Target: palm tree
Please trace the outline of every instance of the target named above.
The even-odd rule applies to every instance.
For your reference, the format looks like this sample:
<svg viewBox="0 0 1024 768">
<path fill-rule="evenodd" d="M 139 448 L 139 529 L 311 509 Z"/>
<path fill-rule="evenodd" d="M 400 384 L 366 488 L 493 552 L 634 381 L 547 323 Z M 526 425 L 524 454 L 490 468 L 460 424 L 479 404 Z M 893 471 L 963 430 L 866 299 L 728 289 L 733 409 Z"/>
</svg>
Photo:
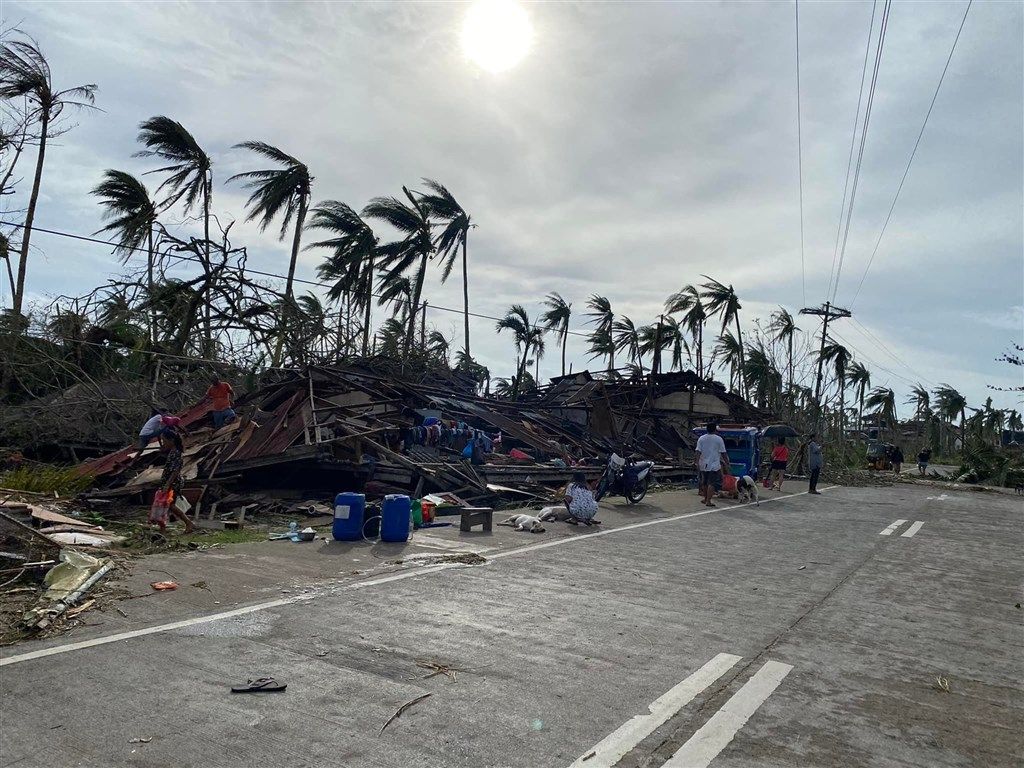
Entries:
<svg viewBox="0 0 1024 768">
<path fill-rule="evenodd" d="M 38 145 L 35 170 L 24 223 L 17 274 L 12 299 L 12 312 L 16 318 L 22 313 L 28 256 L 36 208 L 38 201 L 48 140 L 53 126 L 66 107 L 85 108 L 94 105 L 96 84 L 86 84 L 60 90 L 54 90 L 49 64 L 35 42 L 27 38 L 0 43 L 0 100 L 25 99 L 27 106 L 26 121 L 39 123 Z"/>
<path fill-rule="evenodd" d="M 869 393 L 865 402 L 866 406 L 874 410 L 878 417 L 879 423 L 879 435 L 880 439 L 882 435 L 882 426 L 883 422 L 890 424 L 895 434 L 896 419 L 897 420 L 896 414 L 895 395 L 891 388 L 878 387 L 874 389 Z"/>
<path fill-rule="evenodd" d="M 363 216 L 381 220 L 398 230 L 402 238 L 379 247 L 379 252 L 388 271 L 386 278 L 387 282 L 412 271 L 412 293 L 407 332 L 402 356 L 407 358 L 415 333 L 416 315 L 420 308 L 420 301 L 428 262 L 434 252 L 428 209 L 405 187 L 403 188 L 408 204 L 394 197 L 379 197 L 372 199 L 363 211 Z"/>
<path fill-rule="evenodd" d="M 464 312 L 464 351 L 470 356 L 470 326 L 467 251 L 468 233 L 475 226 L 471 221 L 471 217 L 462 207 L 447 188 L 432 179 L 424 179 L 424 183 L 431 192 L 420 197 L 429 215 L 443 223 L 443 227 L 435 241 L 435 249 L 442 259 L 442 284 L 448 279 L 460 250 L 463 282 Z"/>
<path fill-rule="evenodd" d="M 930 411 L 930 395 L 927 389 L 919 383 L 912 388 L 910 397 L 904 403 L 915 406 L 915 419 L 919 422 L 918 431 L 919 438 L 922 433 L 922 428 L 927 421 Z"/>
<path fill-rule="evenodd" d="M 160 204 L 163 209 L 182 201 L 187 213 L 200 201 L 202 206 L 204 235 L 204 247 L 200 256 L 203 262 L 204 274 L 208 277 L 212 271 L 210 252 L 210 210 L 212 191 L 212 160 L 182 124 L 165 116 L 154 116 L 140 124 L 138 141 L 148 148 L 135 153 L 135 157 L 155 157 L 169 164 L 152 172 L 170 174 L 157 189 L 158 194 L 166 188 L 168 195 Z M 210 301 L 208 295 L 204 311 L 204 353 L 208 353 L 212 342 Z M 191 317 L 185 320 L 191 325 Z M 188 335 L 185 327 L 182 335 Z"/>
<path fill-rule="evenodd" d="M 782 392 L 782 375 L 777 369 L 761 343 L 750 349 L 744 363 L 742 373 L 748 390 L 755 399 L 758 406 L 762 408 L 774 406 Z"/>
<path fill-rule="evenodd" d="M 951 426 L 956 416 L 960 417 L 961 448 L 966 447 L 966 411 L 967 405 L 966 398 L 948 384 L 942 384 L 933 391 L 940 415 L 946 419 L 947 423 Z M 950 440 L 949 448 L 951 452 L 955 449 L 955 440 Z"/>
<path fill-rule="evenodd" d="M 707 314 L 698 289 L 692 285 L 687 285 L 680 291 L 669 297 L 665 304 L 665 310 L 667 314 L 683 313 L 682 323 L 694 341 L 696 352 L 697 375 L 704 377 L 703 354 L 703 331 L 707 318 Z"/>
<path fill-rule="evenodd" d="M 260 231 L 265 231 L 277 216 L 281 213 L 281 224 L 279 239 L 283 240 L 293 217 L 295 222 L 285 293 L 286 300 L 293 296 L 293 282 L 302 233 L 311 193 L 311 184 L 313 180 L 306 165 L 277 148 L 261 141 L 247 141 L 234 145 L 236 149 L 247 149 L 260 156 L 283 166 L 279 168 L 249 171 L 233 175 L 227 181 L 243 181 L 244 188 L 254 190 L 245 204 L 248 210 L 246 221 L 260 219 Z"/>
<path fill-rule="evenodd" d="M 441 331 L 435 329 L 430 331 L 427 337 L 426 344 L 426 350 L 432 358 L 443 362 L 445 366 L 448 366 L 449 360 L 450 342 Z"/>
<path fill-rule="evenodd" d="M 91 190 L 91 194 L 99 197 L 104 210 L 102 218 L 109 223 L 94 234 L 113 233 L 117 239 L 115 253 L 119 253 L 124 260 L 145 244 L 147 252 L 147 290 L 152 293 L 154 285 L 154 229 L 157 219 L 156 206 L 144 184 L 130 173 L 117 170 L 106 170 L 103 181 Z M 155 310 L 150 310 L 149 333 L 151 344 L 156 342 L 156 319 Z"/>
<path fill-rule="evenodd" d="M 634 363 L 638 366 L 642 376 L 643 366 L 640 350 L 640 344 L 639 331 L 632 320 L 628 317 L 623 315 L 613 321 L 612 326 L 612 333 L 616 351 L 626 351 L 629 362 Z"/>
<path fill-rule="evenodd" d="M 659 337 L 664 342 L 660 345 L 662 349 L 671 350 L 671 363 L 670 370 L 683 369 L 683 355 L 690 357 L 690 349 L 685 337 L 683 327 L 673 317 L 664 315 L 659 318 L 660 325 Z"/>
<path fill-rule="evenodd" d="M 742 332 L 739 320 L 739 312 L 741 305 L 732 285 L 726 286 L 706 275 L 702 275 L 708 282 L 702 285 L 703 291 L 701 295 L 706 301 L 706 311 L 712 315 L 718 314 L 722 321 L 722 330 L 723 334 L 730 322 L 734 322 L 736 330 L 736 341 L 738 345 L 739 357 L 739 370 L 743 369 L 744 352 Z"/>
<path fill-rule="evenodd" d="M 839 397 L 839 414 L 840 420 L 838 426 L 840 438 L 844 436 L 845 426 L 843 422 L 845 411 L 845 392 L 848 381 L 847 369 L 851 361 L 851 355 L 846 347 L 831 340 L 821 351 L 821 356 L 824 361 L 832 363 Z"/>
<path fill-rule="evenodd" d="M 561 375 L 564 376 L 566 372 L 566 346 L 572 307 L 571 303 L 566 301 L 558 292 L 551 292 L 542 303 L 549 309 L 540 316 L 540 321 L 546 329 L 554 331 L 561 346 Z"/>
<path fill-rule="evenodd" d="M 607 369 L 610 373 L 614 368 L 615 344 L 613 336 L 613 330 L 614 316 L 610 302 L 606 297 L 594 294 L 589 297 L 586 305 L 590 311 L 586 315 L 592 319 L 587 322 L 596 326 L 588 338 L 590 345 L 588 351 L 591 355 L 591 359 L 598 357 L 607 357 L 608 363 Z"/>
<path fill-rule="evenodd" d="M 363 310 L 363 327 L 362 354 L 365 358 L 369 353 L 369 345 L 372 302 L 378 245 L 378 239 L 369 225 L 348 205 L 336 200 L 325 200 L 313 208 L 308 228 L 327 231 L 335 236 L 309 244 L 307 248 L 327 248 L 332 252 L 318 268 L 318 275 L 321 280 L 334 281 L 328 292 L 328 297 L 333 301 L 337 301 L 345 294 L 354 295 L 356 306 Z"/>
<path fill-rule="evenodd" d="M 534 356 L 533 361 L 535 365 L 534 386 L 539 385 L 540 379 L 539 367 L 540 361 L 544 356 L 546 351 L 546 344 L 544 338 L 545 329 L 535 324 L 531 326 L 527 339 L 528 347 L 532 352 Z M 524 370 L 524 373 L 528 378 L 529 374 Z"/>
<path fill-rule="evenodd" d="M 391 311 L 397 316 L 401 318 L 403 325 L 407 324 L 411 312 L 412 290 L 412 283 L 410 278 L 403 276 L 391 277 L 387 274 L 382 274 L 378 279 L 378 306 L 390 306 Z"/>
<path fill-rule="evenodd" d="M 1013 431 L 1024 431 L 1024 419 L 1018 411 L 1012 408 L 1007 414 L 1006 423 L 1006 429 Z"/>
<path fill-rule="evenodd" d="M 742 349 L 737 339 L 728 331 L 724 331 L 719 337 L 712 351 L 712 361 L 708 364 L 709 371 L 715 358 L 720 358 L 721 364 L 729 369 L 730 375 L 730 390 L 736 390 L 736 380 L 742 374 L 744 358 Z"/>
<path fill-rule="evenodd" d="M 505 314 L 496 324 L 495 329 L 498 334 L 507 329 L 513 334 L 516 351 L 516 373 L 513 379 L 513 393 L 518 395 L 518 385 L 521 380 L 526 368 L 532 337 L 532 327 L 524 307 L 518 304 L 514 304 L 507 310 Z"/>
<path fill-rule="evenodd" d="M 791 389 L 794 381 L 794 354 L 793 350 L 795 334 L 800 330 L 795 324 L 795 320 L 791 313 L 783 307 L 779 308 L 772 316 L 769 330 L 774 333 L 774 340 L 783 344 L 787 347 L 788 370 L 788 382 Z"/>
<path fill-rule="evenodd" d="M 862 362 L 855 361 L 850 366 L 847 376 L 847 381 L 850 386 L 854 387 L 857 393 L 859 406 L 858 411 L 858 429 L 863 429 L 863 417 L 866 391 L 871 384 L 871 373 Z"/>
</svg>

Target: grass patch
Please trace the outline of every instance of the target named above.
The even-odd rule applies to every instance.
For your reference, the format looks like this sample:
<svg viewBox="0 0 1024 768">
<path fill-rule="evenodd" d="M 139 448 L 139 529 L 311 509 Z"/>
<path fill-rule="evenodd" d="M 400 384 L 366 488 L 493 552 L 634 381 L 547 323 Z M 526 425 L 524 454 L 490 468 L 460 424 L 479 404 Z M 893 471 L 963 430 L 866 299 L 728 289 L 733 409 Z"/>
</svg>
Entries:
<svg viewBox="0 0 1024 768">
<path fill-rule="evenodd" d="M 187 545 L 193 543 L 198 545 L 229 544 L 238 544 L 259 541 L 266 541 L 268 534 L 266 530 L 247 529 L 243 528 L 239 530 L 197 530 L 190 534 L 181 534 L 175 537 L 178 542 Z"/>
<path fill-rule="evenodd" d="M 92 484 L 92 478 L 81 473 L 77 468 L 42 465 L 26 465 L 13 470 L 0 473 L 0 488 L 48 495 L 52 497 L 55 493 L 62 497 L 72 497 L 85 490 Z"/>
</svg>

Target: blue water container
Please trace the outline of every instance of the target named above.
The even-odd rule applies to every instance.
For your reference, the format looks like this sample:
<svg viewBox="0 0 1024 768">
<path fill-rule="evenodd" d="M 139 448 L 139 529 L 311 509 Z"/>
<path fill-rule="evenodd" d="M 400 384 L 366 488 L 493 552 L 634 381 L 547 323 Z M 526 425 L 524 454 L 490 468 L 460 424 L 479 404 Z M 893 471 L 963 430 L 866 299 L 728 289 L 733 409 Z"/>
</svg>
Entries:
<svg viewBox="0 0 1024 768">
<path fill-rule="evenodd" d="M 334 504 L 335 511 L 332 531 L 334 540 L 345 541 L 356 541 L 362 539 L 362 530 L 364 521 L 365 503 L 365 494 L 343 492 L 336 496 Z"/>
<path fill-rule="evenodd" d="M 380 534 L 381 540 L 387 542 L 404 542 L 408 541 L 411 524 L 411 498 L 404 495 L 386 495 L 383 501 Z"/>
</svg>

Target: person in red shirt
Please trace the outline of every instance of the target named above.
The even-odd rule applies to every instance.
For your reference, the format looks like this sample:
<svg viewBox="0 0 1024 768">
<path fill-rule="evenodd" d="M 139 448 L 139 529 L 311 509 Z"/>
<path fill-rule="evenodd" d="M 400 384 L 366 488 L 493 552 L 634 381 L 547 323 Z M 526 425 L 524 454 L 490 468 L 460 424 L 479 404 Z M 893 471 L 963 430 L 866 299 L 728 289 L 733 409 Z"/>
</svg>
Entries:
<svg viewBox="0 0 1024 768">
<path fill-rule="evenodd" d="M 234 392 L 230 384 L 216 377 L 212 377 L 211 385 L 206 394 L 206 398 L 212 402 L 212 413 L 214 428 L 218 429 L 233 420 L 236 415 L 232 408 Z"/>
<path fill-rule="evenodd" d="M 781 491 L 785 472 L 789 457 L 789 450 L 786 445 L 784 437 L 779 437 L 777 441 L 777 445 L 773 448 L 771 456 L 771 469 L 772 487 L 777 490 Z"/>
</svg>

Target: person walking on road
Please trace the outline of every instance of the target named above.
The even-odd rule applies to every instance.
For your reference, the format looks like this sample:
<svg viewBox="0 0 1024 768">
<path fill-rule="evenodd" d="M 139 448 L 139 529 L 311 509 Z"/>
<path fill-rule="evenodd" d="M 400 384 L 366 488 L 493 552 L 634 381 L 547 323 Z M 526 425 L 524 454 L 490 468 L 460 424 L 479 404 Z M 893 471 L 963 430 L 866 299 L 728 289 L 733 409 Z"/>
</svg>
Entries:
<svg viewBox="0 0 1024 768">
<path fill-rule="evenodd" d="M 892 454 L 891 461 L 894 474 L 898 476 L 901 472 L 902 463 L 904 462 L 904 456 L 902 450 L 899 446 L 896 446 Z"/>
<path fill-rule="evenodd" d="M 729 465 L 729 459 L 723 439 L 717 433 L 717 424 L 709 423 L 706 428 L 707 432 L 698 439 L 696 448 L 702 493 L 702 504 L 711 507 L 717 506 L 711 501 L 713 497 L 722 487 L 722 468 Z"/>
<path fill-rule="evenodd" d="M 773 489 L 781 491 L 785 472 L 789 457 L 789 451 L 784 437 L 779 437 L 771 455 L 771 481 Z"/>
<path fill-rule="evenodd" d="M 817 435 L 811 434 L 808 444 L 808 466 L 810 472 L 808 493 L 814 495 L 821 495 L 817 489 L 817 485 L 823 465 L 823 452 L 821 443 L 818 440 Z"/>
<path fill-rule="evenodd" d="M 917 457 L 917 461 L 919 473 L 922 477 L 926 475 L 931 455 L 931 448 L 923 448 L 919 453 Z"/>
</svg>

